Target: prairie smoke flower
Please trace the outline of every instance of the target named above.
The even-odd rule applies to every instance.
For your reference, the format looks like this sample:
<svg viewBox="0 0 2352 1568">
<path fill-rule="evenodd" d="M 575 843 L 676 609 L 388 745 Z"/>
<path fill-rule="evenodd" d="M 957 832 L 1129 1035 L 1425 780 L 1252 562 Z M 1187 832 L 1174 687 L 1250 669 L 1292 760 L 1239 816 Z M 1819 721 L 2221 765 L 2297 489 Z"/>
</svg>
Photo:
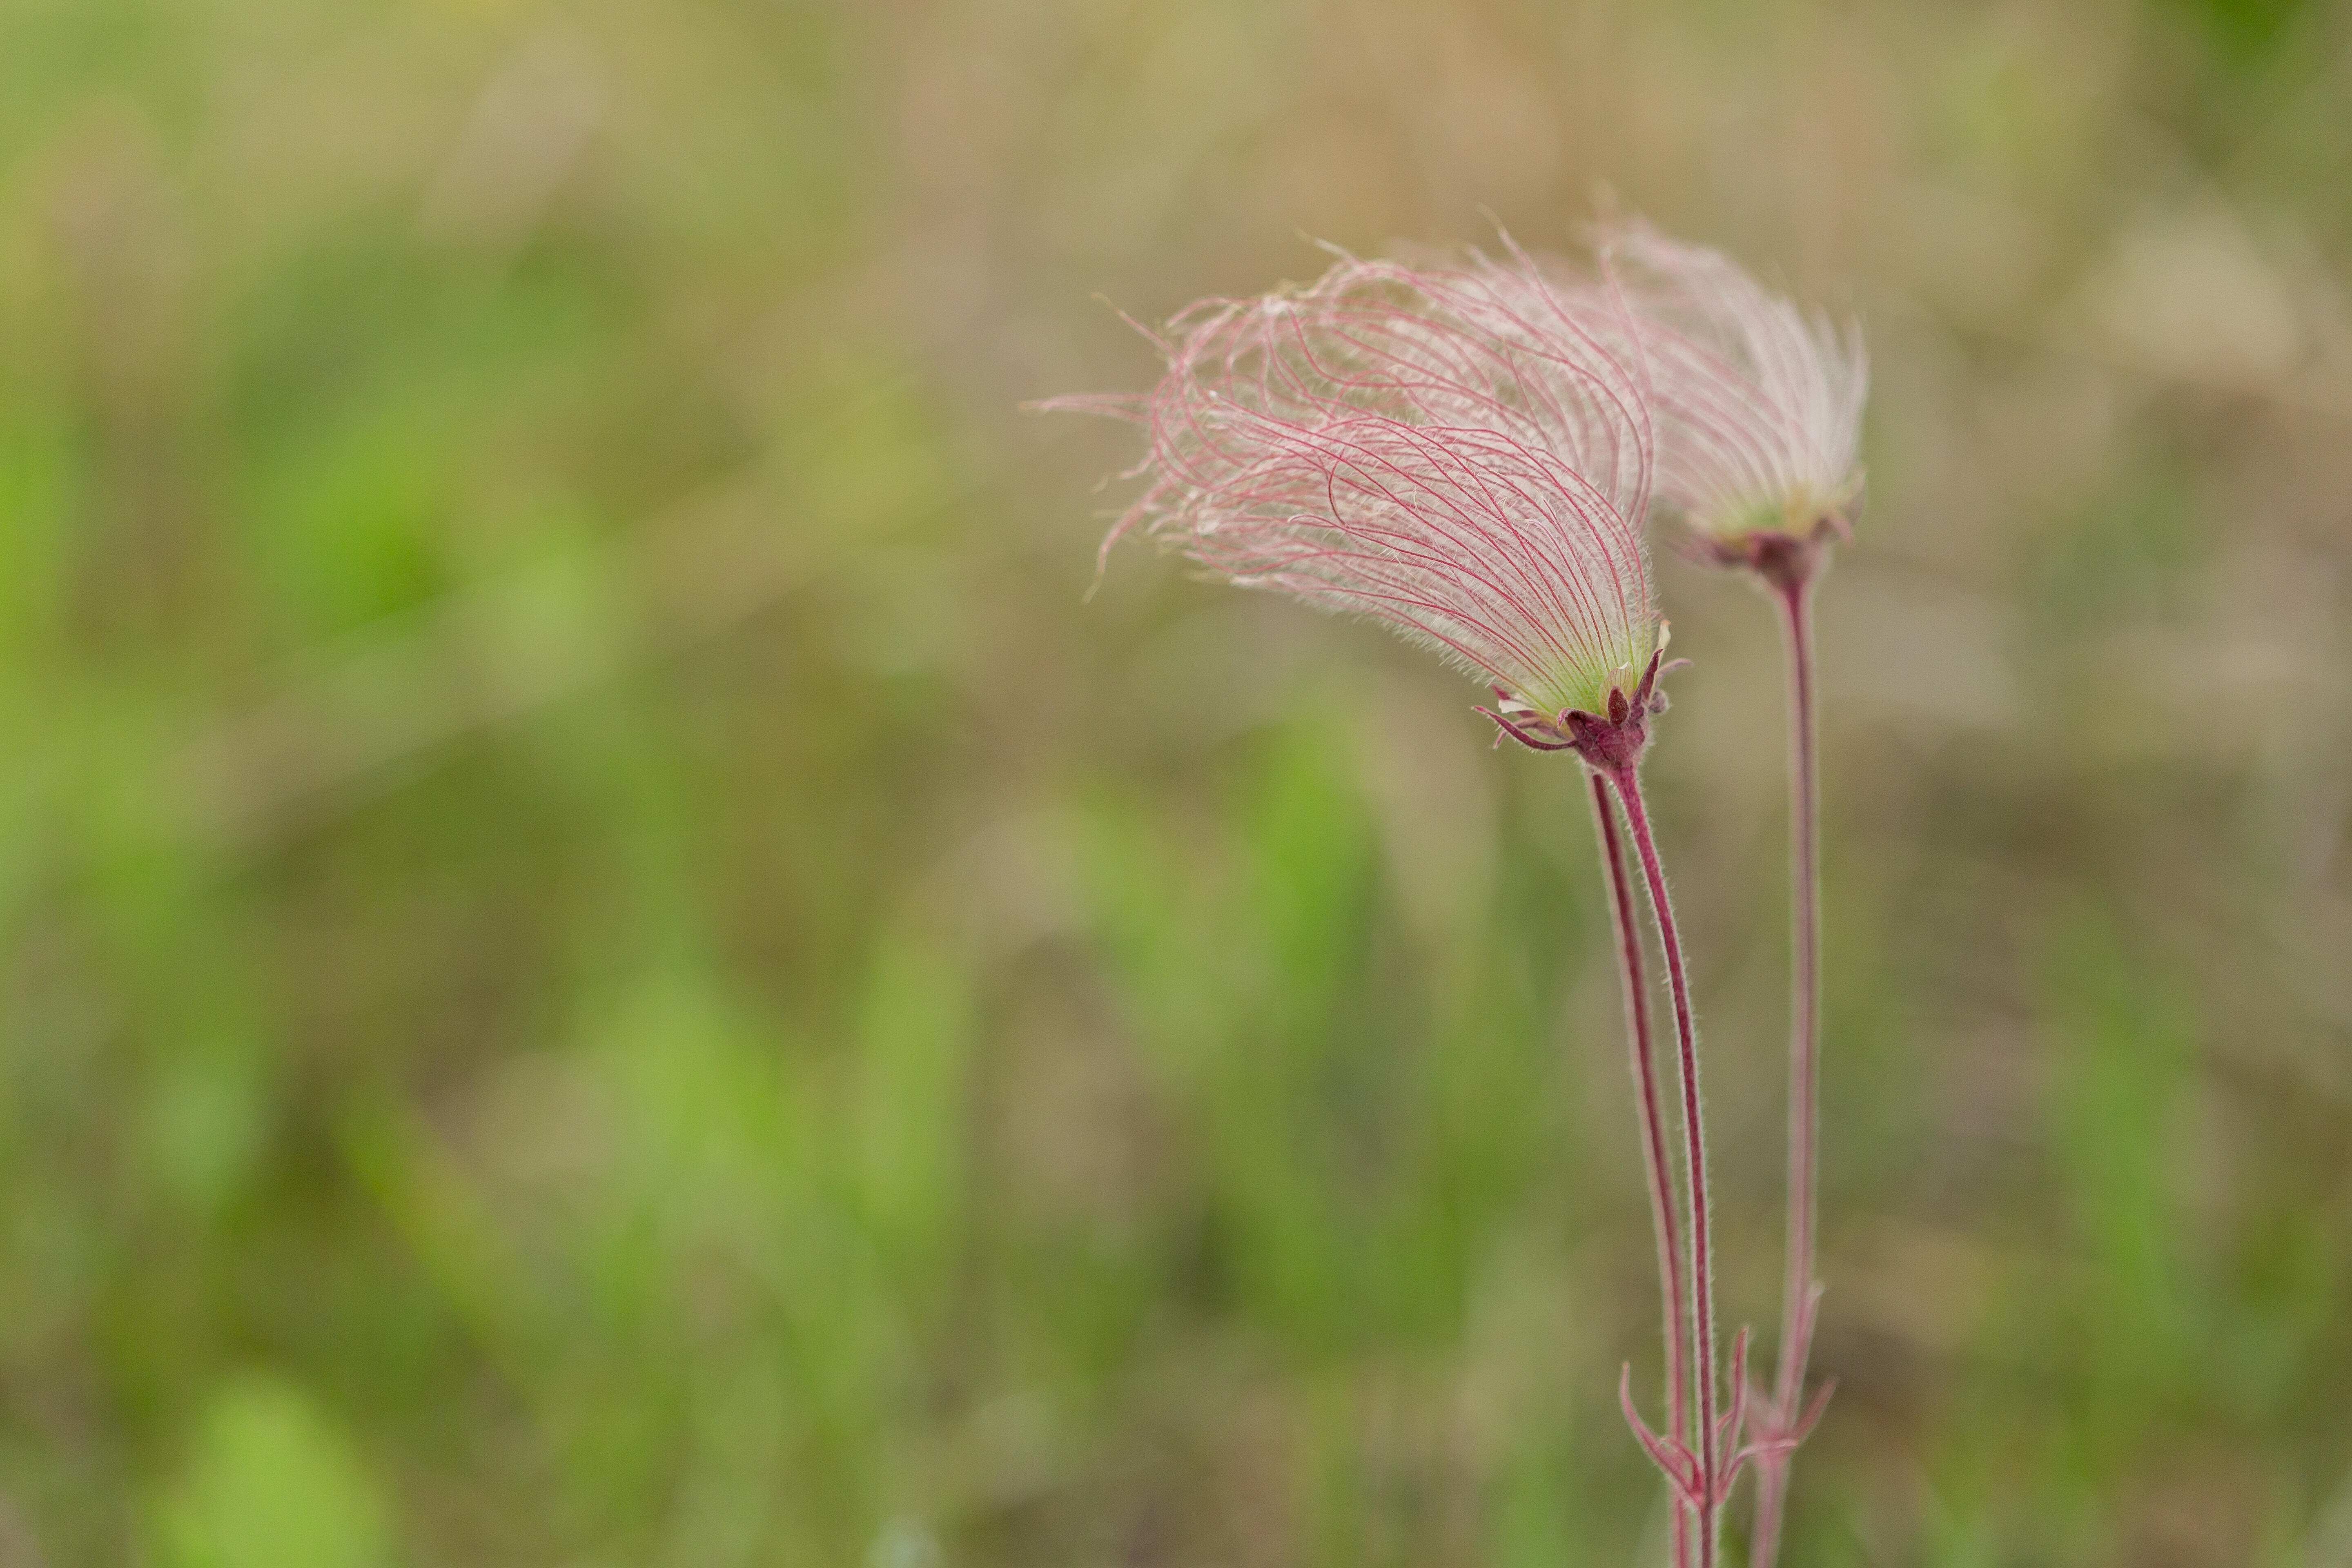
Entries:
<svg viewBox="0 0 2352 1568">
<path fill-rule="evenodd" d="M 1817 542 L 1844 529 L 1860 495 L 1859 426 L 1868 383 L 1867 361 L 1857 327 L 1840 330 L 1823 316 L 1808 317 L 1717 250 L 1670 239 L 1644 223 L 1631 223 L 1603 230 L 1600 248 L 1611 308 L 1593 310 L 1596 320 L 1631 320 L 1657 425 L 1657 498 L 1663 510 L 1687 527 L 1700 553 L 1731 563 L 1751 564 L 1756 542 L 1773 536 L 1790 542 Z"/>
<path fill-rule="evenodd" d="M 1504 263 L 1476 256 L 1455 269 L 1422 269 L 1344 257 L 1315 283 L 1255 299 L 1202 300 L 1153 336 L 1168 364 L 1158 387 L 1142 396 L 1062 399 L 1047 406 L 1124 416 L 1149 432 L 1148 489 L 1111 531 L 1104 550 L 1138 527 L 1233 584 L 1281 591 L 1317 608 L 1375 618 L 1486 679 L 1542 732 L 1552 733 L 1571 710 L 1616 718 L 1649 703 L 1663 637 L 1643 530 L 1654 468 L 1650 423 L 1634 367 L 1523 256 Z"/>
<path fill-rule="evenodd" d="M 1655 460 L 1641 331 L 1591 284 L 1556 282 L 1516 248 L 1503 263 L 1475 255 L 1460 267 L 1423 268 L 1343 258 L 1314 284 L 1256 299 L 1204 300 L 1153 336 L 1168 364 L 1159 386 L 1144 396 L 1061 399 L 1046 406 L 1118 415 L 1146 428 L 1148 488 L 1103 545 L 1139 527 L 1227 581 L 1380 620 L 1494 682 L 1498 729 L 1537 750 L 1575 752 L 1587 764 L 1617 925 L 1658 1249 L 1669 1373 L 1666 1434 L 1651 1431 L 1620 1383 L 1626 1417 L 1675 1489 L 1674 1562 L 1715 1568 L 1719 1511 L 1738 1471 L 1761 1450 L 1738 1447 L 1746 1388 L 1744 1332 L 1731 1358 L 1732 1405 L 1720 1415 L 1696 1022 L 1685 966 L 1639 776 L 1665 641 L 1643 539 Z M 1652 1054 L 1632 887 L 1614 825 L 1621 811 L 1646 886 L 1673 1001 L 1685 1173 L 1679 1226 L 1662 1086 Z"/>
</svg>

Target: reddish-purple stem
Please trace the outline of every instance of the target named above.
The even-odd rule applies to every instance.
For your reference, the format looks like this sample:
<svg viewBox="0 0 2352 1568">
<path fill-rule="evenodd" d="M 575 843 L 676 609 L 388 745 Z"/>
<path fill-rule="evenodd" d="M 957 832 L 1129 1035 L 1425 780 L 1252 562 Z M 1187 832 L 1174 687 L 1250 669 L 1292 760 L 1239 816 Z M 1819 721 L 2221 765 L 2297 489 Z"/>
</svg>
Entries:
<svg viewBox="0 0 2352 1568">
<path fill-rule="evenodd" d="M 1675 1016 L 1686 1168 L 1685 1197 L 1688 1222 L 1689 1313 L 1695 1352 L 1696 1383 L 1695 1420 L 1699 1480 L 1697 1534 L 1699 1568 L 1716 1568 L 1722 1434 L 1717 1429 L 1713 1306 L 1709 1247 L 1709 1209 L 1695 1021 L 1676 924 L 1633 764 L 1628 761 L 1614 769 L 1609 777 L 1625 811 L 1628 826 L 1643 867 L 1667 971 Z"/>
<path fill-rule="evenodd" d="M 1820 954 L 1818 767 L 1811 618 L 1811 570 L 1767 580 L 1782 614 L 1790 686 L 1792 942 L 1791 1022 L 1788 1115 L 1787 1237 L 1780 1343 L 1770 1405 L 1776 1425 L 1798 1422 L 1814 1315 L 1814 1245 L 1817 1170 Z M 1760 1460 L 1749 1568 L 1775 1568 L 1790 1468 L 1788 1455 Z"/>
<path fill-rule="evenodd" d="M 1633 1076 L 1639 1098 L 1645 1162 L 1662 1289 L 1669 1437 L 1687 1448 L 1689 1393 L 1683 1304 L 1684 1290 L 1674 1208 L 1674 1189 L 1654 1053 L 1637 912 L 1608 785 L 1599 773 L 1589 773 L 1593 810 L 1611 894 L 1612 916 L 1618 940 Z M 1675 1568 L 1689 1568 L 1689 1518 L 1678 1497 L 1673 1502 L 1671 1561 Z"/>
</svg>

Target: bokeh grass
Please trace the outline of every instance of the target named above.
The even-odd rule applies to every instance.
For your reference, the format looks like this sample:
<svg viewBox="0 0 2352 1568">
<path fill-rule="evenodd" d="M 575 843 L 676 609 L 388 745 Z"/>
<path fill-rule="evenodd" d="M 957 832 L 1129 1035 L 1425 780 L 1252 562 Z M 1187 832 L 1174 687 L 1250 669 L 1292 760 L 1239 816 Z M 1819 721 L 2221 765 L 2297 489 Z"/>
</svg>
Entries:
<svg viewBox="0 0 2352 1568">
<path fill-rule="evenodd" d="M 2352 1565 L 2352 23 L 2319 0 L 2101 0 L 2068 6 L 1007 0 L 10 0 L 0 36 L 0 1562 L 245 1568 L 447 1564 L 1623 1563 L 1658 1539 L 1659 1495 L 1612 1406 L 1618 1363 L 1655 1373 L 1649 1245 L 1585 805 L 1571 772 L 1487 750 L 1464 684 L 1374 634 L 1199 584 L 1131 550 L 1085 598 L 1119 431 L 1018 415 L 1024 398 L 1140 383 L 1153 362 L 1093 295 L 1144 316 L 1318 268 L 1302 232 L 1370 251 L 1392 240 L 1570 242 L 1596 186 L 1871 325 L 1871 510 L 1825 594 L 1828 976 L 1823 1366 L 1843 1387 L 1798 1474 L 1792 1563 Z M 1653 768 L 1708 1030 L 1727 1313 L 1769 1330 L 1777 1283 L 1783 940 L 1778 662 L 1766 606 L 1730 582 L 1664 566 L 1684 677 Z"/>
</svg>

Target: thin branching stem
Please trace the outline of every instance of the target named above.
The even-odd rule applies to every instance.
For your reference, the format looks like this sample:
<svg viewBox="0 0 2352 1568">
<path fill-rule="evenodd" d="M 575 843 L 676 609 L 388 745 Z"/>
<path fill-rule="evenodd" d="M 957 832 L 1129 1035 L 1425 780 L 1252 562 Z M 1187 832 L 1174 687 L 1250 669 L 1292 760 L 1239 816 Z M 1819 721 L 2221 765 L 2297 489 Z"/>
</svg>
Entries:
<svg viewBox="0 0 2352 1568">
<path fill-rule="evenodd" d="M 1685 1197 L 1689 1267 L 1688 1293 L 1696 1374 L 1694 1422 L 1698 1479 L 1696 1542 L 1698 1568 L 1716 1568 L 1722 1440 L 1717 1429 L 1714 1313 L 1709 1244 L 1709 1208 L 1696 1027 L 1681 942 L 1634 766 L 1629 763 L 1615 770 L 1609 778 L 1626 814 L 1627 825 L 1643 871 L 1667 972 L 1675 1016 L 1684 1138 L 1686 1156 Z"/>
<path fill-rule="evenodd" d="M 1588 772 L 1593 812 L 1609 889 L 1618 945 L 1633 1079 L 1637 1090 L 1661 1288 L 1670 1437 L 1676 1444 L 1688 1447 L 1689 1383 L 1683 1277 L 1675 1212 L 1675 1192 L 1654 1048 L 1637 910 L 1609 787 L 1600 773 Z M 1680 1498 L 1673 1501 L 1671 1561 L 1675 1568 L 1690 1568 L 1690 1517 Z"/>
</svg>

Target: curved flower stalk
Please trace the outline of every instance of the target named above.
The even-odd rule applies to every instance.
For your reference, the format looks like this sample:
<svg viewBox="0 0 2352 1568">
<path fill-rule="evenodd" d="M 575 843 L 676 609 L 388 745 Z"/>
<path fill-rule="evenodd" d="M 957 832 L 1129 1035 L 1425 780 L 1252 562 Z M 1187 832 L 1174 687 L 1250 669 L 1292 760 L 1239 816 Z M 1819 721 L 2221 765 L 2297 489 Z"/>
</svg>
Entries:
<svg viewBox="0 0 2352 1568">
<path fill-rule="evenodd" d="M 1605 232 L 1600 250 L 1612 308 L 1597 317 L 1632 324 L 1632 351 L 1648 368 L 1658 435 L 1656 485 L 1661 510 L 1678 520 L 1696 558 L 1754 574 L 1780 610 L 1790 694 L 1792 963 L 1787 1242 L 1781 1335 L 1772 1390 L 1746 1395 L 1759 1478 L 1750 1568 L 1771 1568 L 1777 1558 L 1790 1456 L 1819 1417 L 1832 1385 L 1803 1404 L 1805 1373 L 1822 1287 L 1814 1279 L 1817 1181 L 1820 948 L 1817 751 L 1811 601 L 1834 541 L 1847 536 L 1864 483 L 1856 452 L 1868 371 L 1858 327 L 1840 331 L 1768 291 L 1721 253 L 1670 240 L 1644 224 Z"/>
<path fill-rule="evenodd" d="M 1641 1119 L 1659 1274 L 1666 1361 L 1666 1394 L 1672 1438 L 1686 1446 L 1687 1429 L 1682 1418 L 1689 1401 L 1688 1375 L 1680 1327 L 1685 1288 L 1673 1205 L 1674 1191 L 1651 1029 L 1637 909 L 1627 870 L 1611 786 L 1599 773 L 1588 770 L 1595 826 L 1619 949 L 1620 970 L 1633 1080 Z M 1688 1510 L 1677 1502 L 1672 1509 L 1670 1541 L 1672 1564 L 1683 1568 L 1689 1563 Z M 1637 1435 L 1646 1432 L 1632 1405 L 1629 1364 L 1621 1376 L 1620 1402 Z"/>
<path fill-rule="evenodd" d="M 1168 371 L 1148 395 L 1059 400 L 1046 406 L 1116 415 L 1141 424 L 1150 437 L 1145 491 L 1103 546 L 1140 529 L 1234 585 L 1278 590 L 1318 608 L 1375 618 L 1492 684 L 1497 731 L 1537 751 L 1572 751 L 1591 768 L 1621 948 L 1668 1324 L 1668 1422 L 1661 1436 L 1623 1401 L 1638 1438 L 1669 1479 L 1675 1498 L 1675 1563 L 1715 1568 L 1721 1503 L 1751 1448 L 1738 1448 L 1746 1336 L 1735 1352 L 1733 1406 L 1719 1411 L 1697 1043 L 1685 964 L 1638 776 L 1653 718 L 1664 710 L 1664 637 L 1644 543 L 1656 445 L 1631 320 L 1603 319 L 1515 249 L 1505 262 L 1476 257 L 1455 268 L 1413 268 L 1343 257 L 1316 283 L 1257 299 L 1203 300 L 1153 335 Z M 1623 813 L 1660 938 L 1675 1012 L 1685 1169 L 1680 1235 L 1663 1114 L 1651 1059 L 1631 898 L 1608 795 Z"/>
</svg>

